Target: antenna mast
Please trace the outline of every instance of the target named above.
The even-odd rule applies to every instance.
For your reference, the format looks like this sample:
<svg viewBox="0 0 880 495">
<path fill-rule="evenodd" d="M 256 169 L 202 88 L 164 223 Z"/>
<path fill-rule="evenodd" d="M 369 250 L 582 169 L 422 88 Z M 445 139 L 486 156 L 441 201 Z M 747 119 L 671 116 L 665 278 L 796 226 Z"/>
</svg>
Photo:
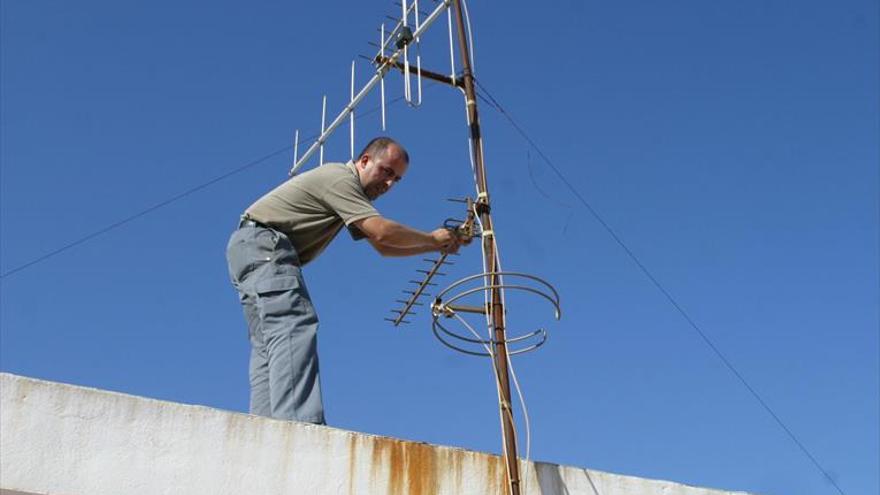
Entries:
<svg viewBox="0 0 880 495">
<path fill-rule="evenodd" d="M 486 261 L 486 269 L 490 291 L 489 314 L 494 335 L 494 366 L 499 394 L 499 401 L 504 449 L 503 453 L 509 482 L 510 495 L 520 495 L 520 485 L 519 466 L 512 409 L 505 329 L 504 310 L 501 294 L 502 282 L 499 275 L 496 244 L 490 210 L 487 179 L 483 157 L 481 132 L 470 52 L 471 48 L 468 43 L 461 0 L 453 0 L 454 15 L 457 26 L 459 47 L 461 52 L 462 76 L 475 172 L 477 195 L 476 208 L 481 220 L 483 257 Z"/>
<path fill-rule="evenodd" d="M 464 354 L 491 358 L 497 388 L 503 441 L 503 456 L 507 481 L 507 495 L 521 495 L 525 488 L 521 478 L 510 386 L 511 372 L 510 357 L 537 349 L 547 341 L 547 332 L 543 328 L 511 337 L 507 334 L 504 296 L 507 290 L 538 296 L 551 304 L 558 320 L 561 314 L 558 292 L 547 281 L 529 274 L 502 270 L 492 220 L 471 54 L 474 47 L 469 45 L 470 29 L 465 0 L 438 0 L 438 5 L 422 20 L 418 0 L 400 0 L 401 17 L 389 32 L 383 23 L 379 28 L 380 41 L 376 55 L 370 59 L 375 68 L 372 76 L 360 91 L 355 91 L 354 64 L 352 64 L 349 100 L 344 109 L 328 124 L 326 117 L 326 95 L 322 102 L 321 134 L 302 155 L 298 154 L 299 132 L 294 135 L 294 162 L 289 174 L 295 174 L 315 153 L 319 153 L 319 163 L 323 163 L 323 146 L 331 134 L 348 118 L 350 122 L 350 153 L 354 153 L 354 110 L 376 85 L 380 86 L 382 128 L 385 129 L 385 102 L 384 79 L 390 68 L 400 69 L 404 79 L 404 98 L 410 107 L 419 107 L 422 102 L 421 81 L 423 77 L 458 88 L 464 92 L 469 136 L 469 142 L 477 196 L 456 201 L 467 204 L 466 220 L 447 219 L 443 226 L 463 237 L 481 237 L 483 272 L 457 280 L 432 296 L 427 290 L 438 285 L 430 280 L 444 274 L 439 270 L 445 265 L 453 265 L 446 254 L 426 261 L 432 264 L 430 270 L 417 270 L 425 275 L 421 281 L 411 280 L 414 290 L 405 290 L 406 300 L 396 300 L 403 305 L 394 318 L 385 318 L 397 326 L 408 322 L 405 317 L 416 314 L 411 310 L 416 306 L 427 306 L 427 301 L 421 297 L 433 297 L 430 307 L 433 333 L 443 345 Z M 422 69 L 419 38 L 443 13 L 447 14 L 450 56 L 450 74 L 446 75 Z M 481 315 L 487 327 L 487 335 L 482 338 L 463 315 Z M 457 37 L 462 68 L 460 76 L 456 73 L 452 16 L 457 27 Z M 470 335 L 447 328 L 442 321 L 453 321 L 469 331 Z M 464 304 L 466 300 L 482 295 L 483 305 Z M 414 67 L 409 60 L 411 44 L 416 53 Z M 416 91 L 412 91 L 410 80 L 412 75 L 416 76 Z M 415 32 L 410 28 L 409 17 L 413 16 Z"/>
</svg>

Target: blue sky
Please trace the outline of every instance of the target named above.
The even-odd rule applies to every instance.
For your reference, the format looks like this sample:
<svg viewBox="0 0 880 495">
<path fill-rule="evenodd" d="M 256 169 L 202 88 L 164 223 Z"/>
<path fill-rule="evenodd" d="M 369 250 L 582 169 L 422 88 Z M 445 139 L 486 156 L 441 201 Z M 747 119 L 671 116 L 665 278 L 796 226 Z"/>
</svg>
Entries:
<svg viewBox="0 0 880 495">
<path fill-rule="evenodd" d="M 606 2 L 568 0 L 544 2 L 471 2 L 477 76 L 594 209 L 849 495 L 880 492 L 878 340 L 878 4 L 870 1 Z M 226 273 L 224 246 L 243 208 L 287 177 L 293 129 L 311 136 L 318 130 L 323 93 L 334 115 L 347 100 L 351 59 L 371 54 L 379 23 L 397 8 L 391 2 L 7 1 L 2 2 L 2 110 L 0 270 L 4 274 L 56 249 L 276 151 L 270 158 L 35 265 L 2 278 L 0 301 L 0 370 L 18 374 L 236 411 L 247 410 L 247 345 L 244 321 Z M 529 298 L 509 302 L 512 329 L 545 325 L 552 335 L 546 347 L 514 360 L 531 416 L 532 458 L 632 475 L 769 494 L 831 494 L 837 492 L 608 233 L 501 114 L 481 104 L 496 233 L 505 268 L 545 277 L 562 293 L 563 320 Z M 383 321 L 420 261 L 384 258 L 342 235 L 304 274 L 322 320 L 319 341 L 328 422 L 341 428 L 496 452 L 501 440 L 489 362 L 453 353 L 435 341 L 424 313 L 400 330 Z M 386 216 L 429 230 L 460 211 L 445 198 L 473 194 L 461 95 L 447 87 L 426 84 L 423 107 L 388 106 L 388 133 L 406 144 L 413 159 L 408 177 L 376 205 Z M 424 38 L 424 67 L 449 72 L 445 26 L 439 23 Z M 449 273 L 448 281 L 480 271 L 479 250 L 472 246 Z M 325 150 L 328 159 L 348 159 L 347 129 L 335 134 Z M 376 113 L 358 120 L 357 146 L 381 132 Z M 402 77 L 390 74 L 388 99 L 402 95 Z M 358 82 L 366 81 L 370 68 L 358 59 Z M 379 104 L 376 92 L 360 108 L 364 113 Z"/>
</svg>

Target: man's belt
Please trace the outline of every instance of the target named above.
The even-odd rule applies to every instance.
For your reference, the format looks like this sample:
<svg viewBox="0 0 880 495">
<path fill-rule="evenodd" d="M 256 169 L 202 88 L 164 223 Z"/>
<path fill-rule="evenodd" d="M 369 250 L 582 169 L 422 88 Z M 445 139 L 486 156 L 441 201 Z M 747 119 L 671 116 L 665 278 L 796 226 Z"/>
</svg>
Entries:
<svg viewBox="0 0 880 495">
<path fill-rule="evenodd" d="M 271 226 L 263 223 L 248 217 L 242 217 L 239 224 L 239 228 L 246 227 L 254 227 L 270 229 L 274 230 L 275 229 Z"/>
</svg>

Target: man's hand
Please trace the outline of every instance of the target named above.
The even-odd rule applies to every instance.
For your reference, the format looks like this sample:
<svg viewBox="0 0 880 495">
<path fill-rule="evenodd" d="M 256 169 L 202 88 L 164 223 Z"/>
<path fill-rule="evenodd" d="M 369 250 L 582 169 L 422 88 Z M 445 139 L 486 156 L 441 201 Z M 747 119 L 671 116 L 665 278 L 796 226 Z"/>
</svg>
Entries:
<svg viewBox="0 0 880 495">
<path fill-rule="evenodd" d="M 444 254 L 456 253 L 462 244 L 466 245 L 470 243 L 470 238 L 456 231 L 445 228 L 440 228 L 430 232 L 419 231 L 380 216 L 374 216 L 354 222 L 354 226 L 367 236 L 368 240 L 378 252 L 385 256 L 410 256 L 435 251 L 439 251 Z"/>
<path fill-rule="evenodd" d="M 457 252 L 462 242 L 462 238 L 453 230 L 445 228 L 440 228 L 431 232 L 431 236 L 434 240 L 437 250 L 444 254 L 453 254 Z"/>
</svg>

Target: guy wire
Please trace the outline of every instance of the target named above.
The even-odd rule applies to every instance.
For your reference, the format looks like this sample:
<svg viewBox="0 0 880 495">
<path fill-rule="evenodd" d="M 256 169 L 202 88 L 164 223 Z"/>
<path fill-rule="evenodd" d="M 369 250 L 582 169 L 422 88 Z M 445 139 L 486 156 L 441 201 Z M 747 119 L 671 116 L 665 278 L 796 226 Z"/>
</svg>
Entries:
<svg viewBox="0 0 880 495">
<path fill-rule="evenodd" d="M 474 78 L 475 83 L 489 99 L 493 107 L 506 118 L 514 128 L 541 157 L 545 161 L 572 193 L 611 236 L 643 273 L 664 296 L 698 334 L 711 350 L 735 376 L 741 383 L 784 431 L 829 483 L 842 495 L 846 495 L 837 483 L 827 471 L 750 384 L 675 299 L 660 283 L 608 224 L 574 187 L 513 118 L 478 80 Z"/>
<path fill-rule="evenodd" d="M 47 260 L 55 256 L 113 230 L 197 192 L 232 176 L 251 168 L 279 155 L 292 150 L 293 146 L 287 146 L 271 152 L 261 157 L 195 186 L 120 220 L 103 227 L 21 265 L 0 274 L 0 280 Z M 375 107 L 357 115 L 356 120 L 380 111 L 380 107 Z M 397 103 L 403 99 L 402 95 L 390 101 L 387 106 Z M 309 141 L 318 138 L 321 134 L 316 134 L 303 139 Z M 425 88 L 430 88 L 438 83 L 430 81 Z"/>
</svg>

